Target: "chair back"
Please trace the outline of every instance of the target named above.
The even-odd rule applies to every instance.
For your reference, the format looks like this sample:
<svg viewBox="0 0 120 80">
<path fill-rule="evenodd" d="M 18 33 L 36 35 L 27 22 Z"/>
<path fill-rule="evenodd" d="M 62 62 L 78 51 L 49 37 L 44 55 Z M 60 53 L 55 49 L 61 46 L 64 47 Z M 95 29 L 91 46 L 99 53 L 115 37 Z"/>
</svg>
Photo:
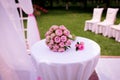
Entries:
<svg viewBox="0 0 120 80">
<path fill-rule="evenodd" d="M 27 41 L 27 28 L 25 24 L 25 20 L 27 23 L 28 17 L 23 16 L 24 12 L 21 7 L 19 3 L 16 3 L 16 6 L 18 10 L 20 20 L 21 24 L 21 26 L 24 36 L 25 41 Z"/>
<path fill-rule="evenodd" d="M 101 19 L 102 14 L 103 12 L 103 8 L 94 8 L 93 13 L 93 18 L 92 19 L 99 22 Z"/>
<path fill-rule="evenodd" d="M 105 20 L 111 24 L 115 24 L 114 23 L 116 19 L 116 16 L 119 9 L 117 8 L 108 8 L 106 16 L 106 19 Z"/>
<path fill-rule="evenodd" d="M 21 22 L 21 26 L 24 36 L 25 40 L 27 44 L 26 46 L 27 50 L 35 43 L 40 40 L 40 37 L 37 24 L 36 20 L 33 14 L 29 14 L 25 13 L 25 10 L 24 12 L 20 4 L 18 2 L 16 5 L 18 9 L 20 21 Z M 27 14 L 29 16 L 24 16 L 24 14 Z"/>
</svg>

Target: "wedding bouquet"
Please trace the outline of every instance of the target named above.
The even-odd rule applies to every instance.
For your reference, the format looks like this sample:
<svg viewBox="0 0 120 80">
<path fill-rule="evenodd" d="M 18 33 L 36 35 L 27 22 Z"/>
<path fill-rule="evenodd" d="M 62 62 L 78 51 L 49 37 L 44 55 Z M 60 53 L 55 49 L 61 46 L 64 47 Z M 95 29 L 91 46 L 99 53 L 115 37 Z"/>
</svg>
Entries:
<svg viewBox="0 0 120 80">
<path fill-rule="evenodd" d="M 57 26 L 59 25 L 52 25 L 48 31 L 47 31 L 45 35 L 46 39 L 46 43 L 47 45 L 52 51 L 57 52 L 63 52 L 70 47 L 72 39 L 72 35 L 71 35 L 69 30 L 63 25 Z"/>
</svg>

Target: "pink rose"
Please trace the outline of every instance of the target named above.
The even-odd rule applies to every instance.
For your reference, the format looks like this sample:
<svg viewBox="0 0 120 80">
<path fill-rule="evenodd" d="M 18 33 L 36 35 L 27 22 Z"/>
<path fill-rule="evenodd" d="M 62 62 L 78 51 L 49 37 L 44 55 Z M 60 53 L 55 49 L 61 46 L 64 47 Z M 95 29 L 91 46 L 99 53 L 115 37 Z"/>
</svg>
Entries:
<svg viewBox="0 0 120 80">
<path fill-rule="evenodd" d="M 84 45 L 80 45 L 79 43 L 78 50 L 83 50 L 84 49 Z"/>
<path fill-rule="evenodd" d="M 50 40 L 49 44 L 54 44 L 54 41 L 52 40 Z"/>
<path fill-rule="evenodd" d="M 84 42 L 79 42 L 81 43 L 77 42 L 76 46 L 75 44 L 76 50 L 83 50 L 84 48 Z"/>
<path fill-rule="evenodd" d="M 50 34 L 50 32 L 48 30 L 45 35 L 45 36 L 49 36 Z"/>
<path fill-rule="evenodd" d="M 52 39 L 56 36 L 55 33 L 53 33 L 50 35 L 51 39 Z"/>
<path fill-rule="evenodd" d="M 59 45 L 60 47 L 64 47 L 65 46 L 64 42 L 60 42 Z"/>
<path fill-rule="evenodd" d="M 56 35 L 61 36 L 63 33 L 61 29 L 57 29 L 55 32 Z"/>
<path fill-rule="evenodd" d="M 50 34 L 54 32 L 53 31 L 49 31 L 49 35 L 52 35 Z"/>
<path fill-rule="evenodd" d="M 54 40 L 57 44 L 58 43 L 61 41 L 59 36 L 55 36 Z"/>
<path fill-rule="evenodd" d="M 59 27 L 60 29 L 65 30 L 66 28 L 64 25 L 60 25 Z"/>
<path fill-rule="evenodd" d="M 51 51 L 57 52 L 58 50 L 54 48 L 50 50 L 53 50 Z"/>
<path fill-rule="evenodd" d="M 60 48 L 59 47 L 58 52 L 64 52 L 65 50 L 65 48 Z"/>
<path fill-rule="evenodd" d="M 70 31 L 66 30 L 64 30 L 64 35 L 69 36 L 70 35 Z"/>
<path fill-rule="evenodd" d="M 59 26 L 55 25 L 54 25 L 53 26 L 52 25 L 50 29 L 52 30 L 54 30 L 58 29 Z"/>
<path fill-rule="evenodd" d="M 52 33 L 54 30 L 50 28 L 49 31 Z"/>
<path fill-rule="evenodd" d="M 49 43 L 47 44 L 50 49 L 54 46 L 53 45 Z"/>
<path fill-rule="evenodd" d="M 66 36 L 61 36 L 61 41 L 64 42 L 68 39 L 67 38 Z"/>
<path fill-rule="evenodd" d="M 56 51 L 59 47 L 56 43 L 54 46 L 53 44 L 53 49 L 56 49 Z"/>
<path fill-rule="evenodd" d="M 46 42 L 50 42 L 50 36 L 46 36 Z"/>
<path fill-rule="evenodd" d="M 65 45 L 68 46 L 72 45 L 71 44 L 71 40 L 68 39 Z"/>
</svg>

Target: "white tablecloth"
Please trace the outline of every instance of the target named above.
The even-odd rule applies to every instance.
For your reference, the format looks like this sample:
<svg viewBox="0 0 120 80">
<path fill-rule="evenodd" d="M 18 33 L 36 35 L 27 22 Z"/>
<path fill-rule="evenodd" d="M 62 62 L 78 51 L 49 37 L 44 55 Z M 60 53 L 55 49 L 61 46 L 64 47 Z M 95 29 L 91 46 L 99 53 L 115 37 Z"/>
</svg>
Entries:
<svg viewBox="0 0 120 80">
<path fill-rule="evenodd" d="M 100 53 L 100 49 L 99 45 L 95 42 L 89 39 L 81 37 L 77 37 L 75 41 L 72 42 L 71 48 L 66 51 L 61 53 L 62 52 L 55 52 L 51 51 L 45 43 L 45 39 L 42 40 L 38 42 L 33 46 L 32 45 L 31 51 L 31 55 L 35 61 L 37 65 L 37 67 L 42 78 L 42 80 L 88 80 L 88 79 L 94 70 L 99 58 Z M 78 42 L 84 42 L 84 49 L 80 51 L 76 51 L 75 48 L 75 44 Z"/>
</svg>

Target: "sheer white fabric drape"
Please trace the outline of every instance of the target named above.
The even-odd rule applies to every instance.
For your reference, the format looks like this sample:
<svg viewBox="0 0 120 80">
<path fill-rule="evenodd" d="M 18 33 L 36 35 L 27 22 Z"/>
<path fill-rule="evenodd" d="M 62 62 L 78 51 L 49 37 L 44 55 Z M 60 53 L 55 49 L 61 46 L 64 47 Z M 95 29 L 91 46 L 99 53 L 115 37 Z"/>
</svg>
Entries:
<svg viewBox="0 0 120 80">
<path fill-rule="evenodd" d="M 26 14 L 32 14 L 33 13 L 33 9 L 31 0 L 18 0 L 21 7 Z"/>
<path fill-rule="evenodd" d="M 40 37 L 37 25 L 35 18 L 32 14 L 29 14 L 28 20 L 27 23 L 28 21 L 27 25 L 28 29 L 27 30 L 27 38 L 29 46 L 30 47 L 35 43 L 40 40 Z"/>
<path fill-rule="evenodd" d="M 29 55 L 28 56 L 26 50 L 25 45 L 24 36 L 22 30 L 19 17 L 16 6 L 15 1 L 16 0 L 0 0 L 0 80 L 37 80 L 37 75 L 35 67 L 35 65 L 33 65 L 32 61 Z"/>
<path fill-rule="evenodd" d="M 13 25 L 13 26 L 15 29 L 17 34 L 19 35 L 20 39 L 24 41 L 23 38 L 24 36 L 22 35 L 24 35 L 21 29 L 21 24 L 19 20 L 19 16 L 16 5 L 14 0 L 8 1 L 10 0 L 0 0 L 0 3 L 3 8 L 2 9 L 4 9 L 6 14 L 8 15 L 8 17 Z M 0 10 L 0 11 L 1 12 L 3 10 Z M 11 5 L 12 5 L 12 6 L 11 7 Z"/>
<path fill-rule="evenodd" d="M 30 47 L 36 42 L 40 40 L 40 37 L 37 24 L 36 25 L 36 20 L 33 14 L 33 9 L 32 5 L 31 0 L 19 0 L 19 3 L 21 7 L 26 14 L 28 14 L 27 27 L 27 40 Z M 26 4 L 27 4 L 27 5 L 26 6 Z"/>
</svg>

